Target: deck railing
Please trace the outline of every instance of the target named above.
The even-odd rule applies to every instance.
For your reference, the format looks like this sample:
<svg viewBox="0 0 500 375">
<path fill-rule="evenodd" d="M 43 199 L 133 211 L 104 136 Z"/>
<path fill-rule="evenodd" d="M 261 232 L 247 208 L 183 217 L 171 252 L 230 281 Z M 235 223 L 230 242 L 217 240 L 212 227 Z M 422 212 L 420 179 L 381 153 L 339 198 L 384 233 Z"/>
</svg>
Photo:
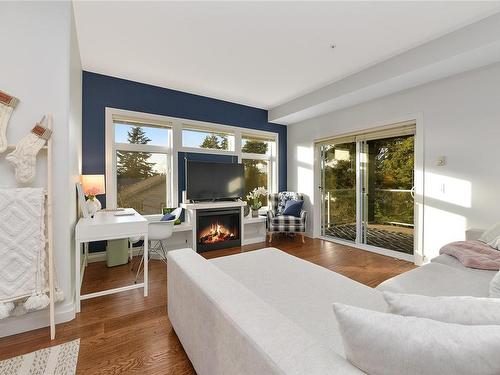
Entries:
<svg viewBox="0 0 500 375">
<path fill-rule="evenodd" d="M 400 189 L 375 189 L 374 194 L 374 198 L 368 208 L 372 212 L 369 212 L 370 223 L 375 224 L 388 224 L 406 227 L 413 227 L 414 200 L 413 199 L 412 190 Z M 335 190 L 326 190 L 324 196 L 324 222 L 327 228 L 333 225 L 354 224 L 356 221 L 356 189 L 337 189 Z"/>
</svg>

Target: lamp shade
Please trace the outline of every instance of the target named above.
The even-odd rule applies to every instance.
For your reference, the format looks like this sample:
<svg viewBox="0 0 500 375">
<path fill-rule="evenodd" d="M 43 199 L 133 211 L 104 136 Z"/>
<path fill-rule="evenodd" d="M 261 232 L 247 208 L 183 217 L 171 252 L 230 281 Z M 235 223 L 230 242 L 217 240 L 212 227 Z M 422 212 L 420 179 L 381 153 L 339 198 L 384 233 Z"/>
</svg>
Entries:
<svg viewBox="0 0 500 375">
<path fill-rule="evenodd" d="M 105 194 L 105 179 L 104 175 L 82 175 L 82 186 L 84 194 L 88 196 L 91 195 L 95 196 L 96 195 Z"/>
</svg>

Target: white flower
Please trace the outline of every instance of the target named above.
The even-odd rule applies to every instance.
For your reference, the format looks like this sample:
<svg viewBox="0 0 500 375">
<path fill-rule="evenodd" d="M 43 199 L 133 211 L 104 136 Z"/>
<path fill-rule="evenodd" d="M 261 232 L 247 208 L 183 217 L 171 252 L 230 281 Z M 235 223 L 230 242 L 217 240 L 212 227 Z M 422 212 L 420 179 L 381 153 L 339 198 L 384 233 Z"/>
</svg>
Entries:
<svg viewBox="0 0 500 375">
<path fill-rule="evenodd" d="M 261 187 L 256 188 L 256 191 L 259 196 L 265 196 L 267 193 L 267 189 L 266 191 L 265 187 L 261 186 Z"/>
</svg>

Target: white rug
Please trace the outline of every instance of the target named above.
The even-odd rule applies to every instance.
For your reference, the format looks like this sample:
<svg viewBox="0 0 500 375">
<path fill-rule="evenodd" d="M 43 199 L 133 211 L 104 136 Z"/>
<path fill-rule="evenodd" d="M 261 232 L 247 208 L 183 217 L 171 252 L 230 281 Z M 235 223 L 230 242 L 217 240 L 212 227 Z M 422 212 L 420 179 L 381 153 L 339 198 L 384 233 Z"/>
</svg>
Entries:
<svg viewBox="0 0 500 375">
<path fill-rule="evenodd" d="M 80 338 L 72 341 L 59 345 L 43 349 L 19 356 L 8 359 L 0 362 L 0 374 L 5 375 L 75 375 L 79 349 Z"/>
</svg>

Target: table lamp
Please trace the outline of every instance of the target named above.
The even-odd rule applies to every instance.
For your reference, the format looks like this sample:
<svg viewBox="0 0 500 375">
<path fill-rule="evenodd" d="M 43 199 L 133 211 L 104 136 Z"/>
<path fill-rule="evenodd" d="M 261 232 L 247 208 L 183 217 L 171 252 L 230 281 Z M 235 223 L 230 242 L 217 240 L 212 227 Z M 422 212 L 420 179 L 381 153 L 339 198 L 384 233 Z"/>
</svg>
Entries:
<svg viewBox="0 0 500 375">
<path fill-rule="evenodd" d="M 104 175 L 82 175 L 81 178 L 83 191 L 87 198 L 86 204 L 89 215 L 93 217 L 96 212 L 102 208 L 100 201 L 95 197 L 98 195 L 105 194 L 105 179 Z"/>
</svg>

